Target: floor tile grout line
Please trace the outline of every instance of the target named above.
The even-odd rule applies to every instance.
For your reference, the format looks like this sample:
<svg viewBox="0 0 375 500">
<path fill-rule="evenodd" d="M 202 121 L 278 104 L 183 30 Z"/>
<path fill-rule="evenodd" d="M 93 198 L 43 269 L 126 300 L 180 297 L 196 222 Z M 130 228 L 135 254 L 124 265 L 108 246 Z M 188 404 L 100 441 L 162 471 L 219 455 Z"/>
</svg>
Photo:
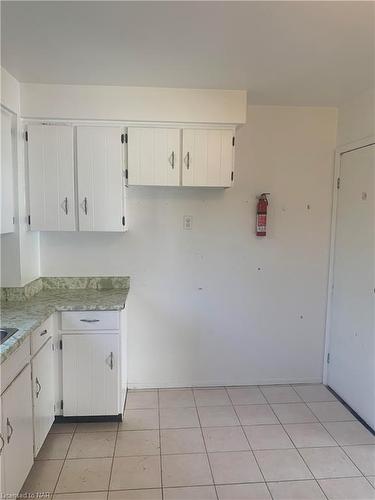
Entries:
<svg viewBox="0 0 375 500">
<path fill-rule="evenodd" d="M 199 413 L 196 400 L 194 390 L 193 392 L 193 397 L 196 407 L 196 411 L 198 418 L 202 438 L 205 449 L 207 462 L 208 462 L 212 480 L 212 483 L 215 491 L 216 499 L 219 500 L 218 492 L 216 486 L 212 468 L 208 452 L 202 427 Z"/>
<path fill-rule="evenodd" d="M 309 471 L 312 476 L 317 483 L 323 494 L 325 498 L 327 498 L 323 490 L 312 472 L 310 468 L 299 451 L 298 448 L 294 447 Z M 286 433 L 293 444 L 295 447 L 295 444 L 291 437 L 285 428 L 285 427 L 276 413 L 270 403 L 271 410 L 274 414 L 278 422 L 279 422 L 283 429 L 285 433 Z M 264 395 L 266 398 L 265 394 Z M 255 457 L 255 452 L 254 455 Z"/>
<path fill-rule="evenodd" d="M 158 420 L 158 424 L 159 446 L 159 452 L 160 474 L 160 479 L 161 495 L 161 499 L 164 500 L 164 496 L 163 477 L 163 473 L 162 452 L 162 446 L 161 431 L 160 410 L 160 389 L 157 389 L 157 402 Z"/>
<path fill-rule="evenodd" d="M 111 464 L 109 477 L 108 482 L 107 496 L 107 500 L 109 499 L 111 482 L 114 463 L 116 451 L 118 437 L 119 429 L 119 423 L 117 423 L 117 429 L 114 446 L 113 450 L 113 454 Z M 124 415 L 124 411 L 123 409 L 123 413 Z"/>
<path fill-rule="evenodd" d="M 63 470 L 67 459 L 68 454 L 74 438 L 76 432 L 77 426 L 77 424 L 76 423 L 71 437 L 71 439 L 68 448 L 66 452 L 64 460 L 59 472 L 52 494 L 52 498 L 55 496 L 56 490 L 58 484 Z"/>
<path fill-rule="evenodd" d="M 298 448 L 295 448 L 300 457 L 314 479 L 318 486 L 321 491 L 326 499 L 329 500 L 320 484 L 310 468 L 304 458 L 300 452 Z M 285 427 L 285 426 L 278 417 L 275 412 L 276 417 L 279 421 L 285 433 L 288 435 L 289 439 L 291 439 L 292 442 L 295 446 L 295 444 L 292 438 Z"/>
<path fill-rule="evenodd" d="M 359 468 L 348 454 L 344 448 L 345 445 L 341 445 L 329 431 L 323 424 L 323 426 L 326 431 L 332 438 L 337 444 L 338 446 L 348 458 L 352 464 L 353 464 L 363 477 L 367 480 L 366 476 L 365 475 L 360 468 Z M 360 445 L 352 445 L 355 446 L 362 446 Z"/>
<path fill-rule="evenodd" d="M 267 489 L 269 493 L 272 500 L 274 500 L 274 498 L 269 487 L 267 483 L 263 472 L 260 466 L 256 456 L 252 448 L 251 444 L 245 431 L 243 427 L 242 423 L 234 405 L 233 406 L 234 410 L 238 419 L 240 423 L 241 428 L 246 440 L 248 443 L 250 450 L 259 470 L 261 474 Z"/>
</svg>

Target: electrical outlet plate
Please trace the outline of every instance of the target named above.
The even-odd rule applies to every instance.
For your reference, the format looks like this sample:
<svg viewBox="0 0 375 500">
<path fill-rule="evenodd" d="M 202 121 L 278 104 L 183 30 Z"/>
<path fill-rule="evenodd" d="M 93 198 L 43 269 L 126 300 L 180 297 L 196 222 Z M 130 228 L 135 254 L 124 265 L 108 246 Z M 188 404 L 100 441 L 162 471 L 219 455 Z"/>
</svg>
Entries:
<svg viewBox="0 0 375 500">
<path fill-rule="evenodd" d="M 191 230 L 192 228 L 192 223 L 193 219 L 192 216 L 188 215 L 185 215 L 183 218 L 183 226 L 184 230 Z"/>
</svg>

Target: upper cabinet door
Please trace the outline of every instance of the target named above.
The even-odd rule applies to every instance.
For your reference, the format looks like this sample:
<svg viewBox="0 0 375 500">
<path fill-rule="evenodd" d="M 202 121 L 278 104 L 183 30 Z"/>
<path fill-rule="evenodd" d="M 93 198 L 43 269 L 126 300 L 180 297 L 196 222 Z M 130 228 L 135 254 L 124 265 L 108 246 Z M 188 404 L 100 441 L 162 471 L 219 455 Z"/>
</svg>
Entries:
<svg viewBox="0 0 375 500">
<path fill-rule="evenodd" d="M 0 234 L 9 233 L 14 231 L 14 190 L 13 167 L 12 142 L 11 121 L 11 116 L 3 110 L 1 112 L 1 173 L 0 177 L 1 187 L 1 207 Z"/>
<path fill-rule="evenodd" d="M 233 130 L 228 129 L 183 129 L 183 153 L 182 182 L 183 186 L 196 186 L 229 187 L 232 185 L 232 179 L 234 152 Z"/>
<path fill-rule="evenodd" d="M 72 231 L 76 230 L 75 215 L 74 174 L 73 128 L 69 126 L 51 125 L 28 125 L 28 160 L 29 182 L 30 226 L 30 230 L 53 231 Z"/>
<path fill-rule="evenodd" d="M 176 128 L 136 127 L 128 127 L 128 181 L 129 185 L 148 185 L 171 186 L 179 186 L 181 174 L 180 149 L 180 129 Z"/>
<path fill-rule="evenodd" d="M 125 173 L 124 168 L 124 148 L 123 139 L 124 129 L 120 127 L 80 126 L 77 129 L 77 154 L 79 227 L 80 231 L 122 231 L 126 228 L 125 224 L 124 203 Z"/>
</svg>

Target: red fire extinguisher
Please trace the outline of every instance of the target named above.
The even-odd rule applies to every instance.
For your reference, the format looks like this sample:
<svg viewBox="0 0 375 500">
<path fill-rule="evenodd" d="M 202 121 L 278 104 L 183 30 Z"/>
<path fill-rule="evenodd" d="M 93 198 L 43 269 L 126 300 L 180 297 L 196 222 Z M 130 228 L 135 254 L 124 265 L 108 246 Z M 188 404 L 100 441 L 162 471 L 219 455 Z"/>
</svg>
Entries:
<svg viewBox="0 0 375 500">
<path fill-rule="evenodd" d="M 258 198 L 256 218 L 256 236 L 266 236 L 267 214 L 268 201 L 267 196 L 271 193 L 262 193 Z"/>
</svg>

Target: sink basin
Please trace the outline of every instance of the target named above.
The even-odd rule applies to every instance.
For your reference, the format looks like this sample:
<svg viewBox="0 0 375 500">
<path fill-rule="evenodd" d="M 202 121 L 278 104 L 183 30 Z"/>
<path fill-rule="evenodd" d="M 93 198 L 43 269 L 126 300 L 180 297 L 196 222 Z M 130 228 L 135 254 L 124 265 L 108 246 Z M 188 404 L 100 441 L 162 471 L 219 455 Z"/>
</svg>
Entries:
<svg viewBox="0 0 375 500">
<path fill-rule="evenodd" d="M 19 330 L 16 328 L 0 327 L 0 344 L 1 344 L 7 340 L 14 334 Z"/>
</svg>

